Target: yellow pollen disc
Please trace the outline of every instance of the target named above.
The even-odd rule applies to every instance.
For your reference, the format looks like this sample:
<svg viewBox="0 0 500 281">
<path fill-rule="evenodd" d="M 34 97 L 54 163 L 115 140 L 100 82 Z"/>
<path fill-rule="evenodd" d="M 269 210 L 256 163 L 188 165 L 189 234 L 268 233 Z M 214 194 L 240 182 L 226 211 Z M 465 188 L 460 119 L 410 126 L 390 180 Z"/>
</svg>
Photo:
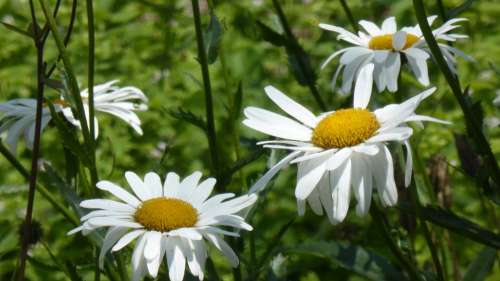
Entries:
<svg viewBox="0 0 500 281">
<path fill-rule="evenodd" d="M 135 220 L 147 229 L 161 232 L 165 232 L 176 229 L 186 227 L 191 227 L 195 225 L 198 219 L 198 214 L 196 209 L 189 203 L 179 199 L 159 197 L 159 198 L 150 199 L 145 201 L 139 206 L 134 215 Z"/>
<path fill-rule="evenodd" d="M 372 37 L 369 42 L 369 48 L 373 50 L 393 50 L 393 34 L 384 34 L 386 35 L 381 35 Z M 406 37 L 406 41 L 404 46 L 403 49 L 406 49 L 414 45 L 419 39 L 420 38 L 407 32 Z"/>
<path fill-rule="evenodd" d="M 318 123 L 313 132 L 312 140 L 311 140 L 314 145 L 327 149 L 334 148 L 340 148 L 352 146 L 359 144 L 371 137 L 376 132 L 380 125 L 373 113 L 365 109 L 353 108 L 339 110 L 325 117 Z"/>
<path fill-rule="evenodd" d="M 51 104 L 63 106 L 64 107 L 68 107 L 69 105 L 65 100 L 59 99 L 55 99 L 50 101 L 53 103 Z M 44 101 L 43 106 L 47 106 L 47 105 Z"/>
</svg>

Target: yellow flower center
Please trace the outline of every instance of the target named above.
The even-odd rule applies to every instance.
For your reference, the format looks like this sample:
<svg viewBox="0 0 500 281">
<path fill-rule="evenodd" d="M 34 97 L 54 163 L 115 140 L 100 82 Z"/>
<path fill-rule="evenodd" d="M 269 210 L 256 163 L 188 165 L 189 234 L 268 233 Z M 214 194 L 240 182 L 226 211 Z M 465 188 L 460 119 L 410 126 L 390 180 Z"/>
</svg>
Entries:
<svg viewBox="0 0 500 281">
<path fill-rule="evenodd" d="M 60 99 L 53 99 L 55 100 L 51 100 L 52 104 L 57 105 L 59 105 L 63 107 L 68 107 L 70 106 L 69 103 L 64 100 Z M 48 106 L 46 102 L 44 102 L 43 105 L 45 107 L 47 107 Z"/>
<path fill-rule="evenodd" d="M 342 109 L 330 114 L 321 120 L 314 129 L 312 139 L 312 143 L 317 146 L 327 149 L 334 148 L 340 148 L 352 146 L 359 144 L 371 137 L 376 132 L 380 125 L 374 114 L 366 109 L 354 108 Z"/>
<path fill-rule="evenodd" d="M 158 198 L 155 198 L 144 201 L 140 207 L 136 211 L 133 218 L 147 229 L 162 232 L 167 232 L 176 229 L 186 227 L 191 227 L 195 225 L 198 219 L 198 214 L 196 209 L 189 203 L 179 199 L 162 197 Z"/>
<path fill-rule="evenodd" d="M 393 47 L 393 34 L 384 34 L 386 35 L 381 35 L 372 37 L 369 42 L 369 48 L 373 50 L 394 50 Z M 419 41 L 419 37 L 415 35 L 408 33 L 406 35 L 406 41 L 404 46 L 403 49 L 406 49 L 412 46 L 417 42 Z"/>
</svg>

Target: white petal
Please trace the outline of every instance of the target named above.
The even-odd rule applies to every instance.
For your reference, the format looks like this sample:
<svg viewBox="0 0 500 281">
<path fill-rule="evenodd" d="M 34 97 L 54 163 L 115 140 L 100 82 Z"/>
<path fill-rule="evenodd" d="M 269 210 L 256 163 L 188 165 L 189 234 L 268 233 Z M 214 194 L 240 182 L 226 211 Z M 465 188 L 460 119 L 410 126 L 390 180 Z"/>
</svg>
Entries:
<svg viewBox="0 0 500 281">
<path fill-rule="evenodd" d="M 388 141 L 402 141 L 407 139 L 412 135 L 413 131 L 413 129 L 408 127 L 395 127 L 397 128 L 392 128 L 379 133 L 376 135 L 367 140 L 366 143 L 376 143 Z"/>
<path fill-rule="evenodd" d="M 370 100 L 372 90 L 373 80 L 373 76 L 374 64 L 370 63 L 362 67 L 359 73 L 355 84 L 354 95 L 354 99 L 353 106 L 356 108 L 366 108 Z"/>
<path fill-rule="evenodd" d="M 117 185 L 111 182 L 107 181 L 103 180 L 105 181 L 99 181 L 96 185 L 99 189 L 107 191 L 111 193 L 118 198 L 125 202 L 134 207 L 136 207 L 142 203 L 134 196 Z"/>
<path fill-rule="evenodd" d="M 239 263 L 239 259 L 237 255 L 225 241 L 217 235 L 209 234 L 205 234 L 205 236 L 217 249 L 223 253 L 223 255 L 227 257 L 232 267 L 237 267 Z"/>
<path fill-rule="evenodd" d="M 171 281 L 182 281 L 184 277 L 186 261 L 179 244 L 178 239 L 180 238 L 168 238 L 166 246 L 166 253 L 169 272 L 169 276 Z"/>
<path fill-rule="evenodd" d="M 205 180 L 196 188 L 196 190 L 193 195 L 193 199 L 190 200 L 191 204 L 196 207 L 196 206 L 201 204 L 209 197 L 213 190 L 216 183 L 216 179 L 214 178 L 209 178 Z"/>
<path fill-rule="evenodd" d="M 307 201 L 309 204 L 314 213 L 318 215 L 322 215 L 323 214 L 323 210 L 320 199 L 320 194 L 319 190 L 320 188 L 319 187 L 314 189 L 313 190 L 307 199 Z"/>
<path fill-rule="evenodd" d="M 130 205 L 115 201 L 106 199 L 91 199 L 89 200 L 85 200 L 80 203 L 80 206 L 84 208 L 93 209 L 97 209 L 110 210 L 120 212 L 135 212 L 135 208 L 131 207 Z"/>
<path fill-rule="evenodd" d="M 334 170 L 341 166 L 351 155 L 352 151 L 351 148 L 347 147 L 343 148 L 338 151 L 329 159 L 327 164 L 326 169 L 330 171 Z"/>
<path fill-rule="evenodd" d="M 167 197 L 174 197 L 177 195 L 179 187 L 179 183 L 180 179 L 179 175 L 173 172 L 169 172 L 166 177 L 164 184 L 163 191 L 164 196 Z"/>
<path fill-rule="evenodd" d="M 299 121 L 308 126 L 312 128 L 316 127 L 316 116 L 309 111 L 309 110 L 293 100 L 272 86 L 265 87 L 265 91 L 269 98 L 284 111 Z"/>
<path fill-rule="evenodd" d="M 371 168 L 365 161 L 364 157 L 357 156 L 352 158 L 352 163 L 353 167 L 352 172 L 352 181 L 354 194 L 357 201 L 356 213 L 360 216 L 363 216 L 367 214 L 369 210 L 371 202 L 372 184 L 372 179 Z"/>
<path fill-rule="evenodd" d="M 378 26 L 372 22 L 364 20 L 360 20 L 359 23 L 371 36 L 375 36 L 383 34 L 382 33 L 382 32 Z"/>
<path fill-rule="evenodd" d="M 427 86 L 429 85 L 429 79 L 428 72 L 427 63 L 425 59 L 417 58 L 414 57 L 408 54 L 411 54 L 407 51 L 405 51 L 407 60 L 410 67 L 417 79 L 422 85 Z"/>
<path fill-rule="evenodd" d="M 295 191 L 295 195 L 297 199 L 301 200 L 305 200 L 316 186 L 320 180 L 325 171 L 326 163 L 326 159 L 330 156 L 324 156 L 319 158 L 318 158 L 299 163 L 298 167 L 297 180 L 297 185 Z"/>
<path fill-rule="evenodd" d="M 202 173 L 198 171 L 196 171 L 182 180 L 179 187 L 179 191 L 177 195 L 176 196 L 181 199 L 188 201 L 192 194 L 196 188 L 200 179 L 201 179 Z"/>
<path fill-rule="evenodd" d="M 372 168 L 373 174 L 377 188 L 382 204 L 386 206 L 394 206 L 397 202 L 397 190 L 394 178 L 393 162 L 392 157 L 389 151 L 385 145 L 382 145 L 379 154 L 377 154 L 371 164 Z"/>
<path fill-rule="evenodd" d="M 398 31 L 400 32 L 396 32 L 393 36 L 392 44 L 394 50 L 398 51 L 402 50 L 405 45 L 406 41 L 406 37 L 407 35 L 405 31 Z"/>
<path fill-rule="evenodd" d="M 102 270 L 103 268 L 105 255 L 112 247 L 128 230 L 128 228 L 118 227 L 111 227 L 108 231 L 103 241 L 100 252 L 99 257 L 99 266 Z"/>
<path fill-rule="evenodd" d="M 400 55 L 398 52 L 394 52 L 389 55 L 385 65 L 386 80 L 388 91 L 393 92 L 397 91 L 398 87 L 398 80 L 400 69 L 401 63 L 400 59 Z"/>
<path fill-rule="evenodd" d="M 311 137 L 311 129 L 293 120 L 275 113 L 263 109 L 252 107 L 247 107 L 243 112 L 248 119 L 243 120 L 243 124 L 253 129 L 272 136 L 285 139 L 301 141 L 309 141 Z"/>
<path fill-rule="evenodd" d="M 298 151 L 294 151 L 282 159 L 272 167 L 255 183 L 253 185 L 250 189 L 248 193 L 255 193 L 261 191 L 267 184 L 277 173 L 279 171 L 285 166 L 292 160 L 296 157 L 302 153 L 302 152 Z"/>
<path fill-rule="evenodd" d="M 407 155 L 405 167 L 405 186 L 407 187 L 410 185 L 412 176 L 413 161 L 411 147 L 409 141 L 405 141 L 404 144 L 406 149 Z"/>
<path fill-rule="evenodd" d="M 333 214 L 333 217 L 336 222 L 342 222 L 346 216 L 348 211 L 351 194 L 351 161 L 349 158 L 342 166 L 333 173 L 336 181 L 336 185 L 332 187 Z"/>
<path fill-rule="evenodd" d="M 160 255 L 161 251 L 160 250 L 160 246 L 162 235 L 160 232 L 154 231 L 150 231 L 145 234 L 147 240 L 146 243 L 144 250 L 144 257 L 148 260 L 152 260 Z"/>
<path fill-rule="evenodd" d="M 396 32 L 397 30 L 397 26 L 396 22 L 395 17 L 388 17 L 390 18 L 386 18 L 382 24 L 382 32 L 388 34 L 392 34 Z"/>
<path fill-rule="evenodd" d="M 141 235 L 146 231 L 142 229 L 138 229 L 140 230 L 135 230 L 128 233 L 122 236 L 118 242 L 112 247 L 112 251 L 118 251 L 122 249 L 122 248 L 126 246 L 135 239 Z"/>
<path fill-rule="evenodd" d="M 150 172 L 145 175 L 144 182 L 144 184 L 149 190 L 152 196 L 156 198 L 157 197 L 162 197 L 163 195 L 162 184 L 159 175 L 153 172 Z"/>
<path fill-rule="evenodd" d="M 320 28 L 338 33 L 339 33 L 339 37 L 338 38 L 353 44 L 358 45 L 362 45 L 362 41 L 359 37 L 352 33 L 340 27 L 339 27 L 332 25 L 321 23 L 319 25 Z"/>
<path fill-rule="evenodd" d="M 125 173 L 125 177 L 129 185 L 136 195 L 143 201 L 147 200 L 153 197 L 152 196 L 152 195 L 147 187 L 145 186 L 143 182 L 138 175 L 132 172 L 128 171 L 126 172 Z"/>
</svg>

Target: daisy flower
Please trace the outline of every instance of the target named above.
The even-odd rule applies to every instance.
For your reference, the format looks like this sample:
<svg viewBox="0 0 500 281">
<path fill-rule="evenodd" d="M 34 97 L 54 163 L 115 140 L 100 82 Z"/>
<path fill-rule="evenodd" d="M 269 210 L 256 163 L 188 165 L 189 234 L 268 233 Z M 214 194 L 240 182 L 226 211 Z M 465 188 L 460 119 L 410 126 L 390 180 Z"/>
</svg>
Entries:
<svg viewBox="0 0 500 281">
<path fill-rule="evenodd" d="M 265 88 L 266 94 L 277 106 L 290 115 L 293 119 L 257 107 L 247 107 L 244 111 L 246 118 L 243 122 L 248 127 L 278 139 L 257 143 L 268 148 L 292 151 L 277 163 L 251 188 L 250 193 L 257 192 L 264 188 L 274 175 L 289 163 L 298 163 L 297 181 L 295 192 L 299 215 L 304 215 L 306 201 L 315 213 L 321 215 L 324 210 L 332 224 L 342 222 L 346 216 L 352 194 L 357 199 L 356 211 L 358 215 L 365 215 L 369 209 L 374 185 L 384 206 L 392 206 L 396 204 L 398 195 L 394 178 L 393 160 L 387 142 L 399 142 L 405 145 L 407 153 L 405 176 L 405 183 L 407 187 L 411 181 L 412 167 L 412 159 L 409 139 L 414 131 L 406 123 L 410 121 L 430 121 L 442 123 L 446 122 L 430 117 L 416 114 L 415 111 L 421 101 L 434 93 L 434 87 L 400 104 L 391 104 L 371 112 L 367 107 L 371 95 L 360 95 L 366 92 L 356 86 L 354 97 L 354 107 L 315 115 L 270 85 Z M 369 87 L 368 83 L 361 86 Z"/>
<path fill-rule="evenodd" d="M 115 116 L 121 119 L 131 126 L 139 135 L 143 134 L 140 120 L 134 111 L 143 111 L 147 110 L 147 98 L 141 90 L 135 87 L 130 87 L 130 86 L 121 88 L 115 85 L 119 80 L 114 80 L 112 81 L 94 86 L 94 107 L 96 112 L 104 112 Z M 62 111 L 68 121 L 80 128 L 81 126 L 79 120 L 74 116 L 70 107 L 64 107 Z M 84 89 L 81 93 L 87 123 L 90 124 L 89 115 L 89 104 L 88 89 Z M 98 133 L 98 122 L 97 117 L 94 117 L 94 128 L 95 136 L 97 139 Z M 62 101 L 64 102 L 64 98 L 62 97 Z"/>
<path fill-rule="evenodd" d="M 190 272 L 201 280 L 204 278 L 204 265 L 207 258 L 207 240 L 226 256 L 233 267 L 237 266 L 239 262 L 238 257 L 223 239 L 223 235 L 239 237 L 238 231 L 233 232 L 219 227 L 231 227 L 236 229 L 253 230 L 237 212 L 251 206 L 257 199 L 256 194 L 245 195 L 235 198 L 233 193 L 225 193 L 209 197 L 216 182 L 214 178 L 209 178 L 199 183 L 202 173 L 196 172 L 181 180 L 178 175 L 172 172 L 168 173 L 163 184 L 157 173 L 149 172 L 142 181 L 135 173 L 126 172 L 125 176 L 134 194 L 108 181 L 101 181 L 96 184 L 99 189 L 109 192 L 122 201 L 102 199 L 83 200 L 79 206 L 94 210 L 81 218 L 82 225 L 72 230 L 69 235 L 80 231 L 85 235 L 100 227 L 107 227 L 108 231 L 103 242 L 100 255 L 101 268 L 106 254 L 109 250 L 118 251 L 137 239 L 132 256 L 133 280 L 141 280 L 148 272 L 153 278 L 157 276 L 160 264 L 165 256 L 168 266 L 170 281 L 183 281 L 187 261 Z"/>
<path fill-rule="evenodd" d="M 398 31 L 395 18 L 390 17 L 384 20 L 381 27 L 372 22 L 364 20 L 359 21 L 359 25 L 365 30 L 359 31 L 357 35 L 337 26 L 321 23 L 319 27 L 326 30 L 335 32 L 339 34 L 338 38 L 354 45 L 340 50 L 328 57 L 321 67 L 322 69 L 331 61 L 341 54 L 340 61 L 332 82 L 335 86 L 338 75 L 343 71 L 341 91 L 346 94 L 350 92 L 353 82 L 357 85 L 365 82 L 359 74 L 364 69 L 374 64 L 374 71 L 366 79 L 374 80 L 379 93 L 386 89 L 391 92 L 396 92 L 398 88 L 398 78 L 402 62 L 402 54 L 416 78 L 422 85 L 429 86 L 427 61 L 431 53 L 428 49 L 419 25 L 412 27 L 405 27 Z M 468 36 L 449 32 L 459 27 L 456 23 L 467 20 L 463 18 L 456 18 L 448 21 L 433 31 L 435 38 L 440 41 L 439 46 L 451 70 L 456 72 L 455 61 L 455 55 L 470 59 L 467 55 L 455 48 L 445 44 Z M 427 18 L 430 26 L 434 22 L 437 16 L 431 16 Z M 366 91 L 371 91 L 371 87 Z"/>
<path fill-rule="evenodd" d="M 2 117 L 0 120 L 0 135 L 6 132 L 6 144 L 12 152 L 15 152 L 17 148 L 17 141 L 24 135 L 26 146 L 30 149 L 32 149 L 34 140 L 35 128 L 36 106 L 37 103 L 35 99 L 14 99 L 0 104 L 0 116 Z M 44 106 L 42 113 L 41 128 L 42 132 L 43 130 L 51 120 L 50 110 Z"/>
</svg>

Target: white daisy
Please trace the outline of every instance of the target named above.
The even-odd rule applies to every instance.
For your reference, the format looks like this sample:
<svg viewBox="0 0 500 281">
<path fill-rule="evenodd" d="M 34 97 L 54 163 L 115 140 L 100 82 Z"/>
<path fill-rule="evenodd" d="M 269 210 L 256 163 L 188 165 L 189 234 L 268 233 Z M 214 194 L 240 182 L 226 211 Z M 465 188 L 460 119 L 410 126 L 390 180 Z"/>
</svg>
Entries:
<svg viewBox="0 0 500 281">
<path fill-rule="evenodd" d="M 207 251 L 205 240 L 212 244 L 228 258 L 232 266 L 236 267 L 239 262 L 238 257 L 223 239 L 223 235 L 239 237 L 238 231 L 232 232 L 219 227 L 230 227 L 251 231 L 252 227 L 237 213 L 250 206 L 256 201 L 257 195 L 245 195 L 235 198 L 233 193 L 220 194 L 209 198 L 216 182 L 215 178 L 209 178 L 199 184 L 202 173 L 196 172 L 181 181 L 178 175 L 172 172 L 168 173 L 164 185 L 156 173 L 151 172 L 145 175 L 144 182 L 134 173 L 126 171 L 125 176 L 134 194 L 128 192 L 122 188 L 108 181 L 100 181 L 96 187 L 111 193 L 123 202 L 104 199 L 96 199 L 81 201 L 81 207 L 95 210 L 82 217 L 82 225 L 68 233 L 72 234 L 81 231 L 85 235 L 98 228 L 105 227 L 109 228 L 102 245 L 100 256 L 100 264 L 102 268 L 105 255 L 109 250 L 118 251 L 137 238 L 132 256 L 133 280 L 141 280 L 147 274 L 155 278 L 165 255 L 171 281 L 181 281 L 184 276 L 186 262 L 191 273 L 202 281 L 204 275 L 204 265 L 207 258 Z"/>
<path fill-rule="evenodd" d="M 0 116 L 2 117 L 0 120 L 0 135 L 6 132 L 6 143 L 11 151 L 15 152 L 17 148 L 17 143 L 23 134 L 27 148 L 32 149 L 34 140 L 35 128 L 36 107 L 37 101 L 34 99 L 14 99 L 0 104 Z M 41 130 L 43 130 L 49 122 L 51 118 L 50 110 L 48 108 L 44 107 L 42 111 Z M 60 108 L 57 104 L 55 108 Z"/>
<path fill-rule="evenodd" d="M 121 119 L 130 125 L 139 135 L 143 134 L 140 120 L 134 111 L 144 111 L 148 109 L 147 105 L 148 99 L 141 90 L 135 87 L 125 87 L 121 88 L 114 85 L 119 81 L 116 80 L 94 86 L 94 107 L 96 112 L 104 112 L 115 116 Z M 78 119 L 74 116 L 70 107 L 64 107 L 63 113 L 70 123 L 78 127 L 81 127 Z M 81 94 L 82 99 L 87 122 L 89 125 L 89 106 L 88 89 L 85 89 Z M 94 117 L 94 128 L 95 136 L 97 139 L 98 133 L 98 122 L 97 117 Z M 132 102 L 134 101 L 138 101 L 138 103 Z"/>
<path fill-rule="evenodd" d="M 354 108 L 343 109 L 324 113 L 317 116 L 270 85 L 264 89 L 271 100 L 294 119 L 288 118 L 261 108 L 249 107 L 244 110 L 246 118 L 243 122 L 248 127 L 279 139 L 257 143 L 267 148 L 293 151 L 277 163 L 251 188 L 250 193 L 261 191 L 276 173 L 289 163 L 298 163 L 297 182 L 295 192 L 299 215 L 304 214 L 306 201 L 316 214 L 323 214 L 323 208 L 332 223 L 338 223 L 344 220 L 347 213 L 352 193 L 358 202 L 356 209 L 358 215 L 365 215 L 369 210 L 373 186 L 377 187 L 378 194 L 383 205 L 391 206 L 397 203 L 397 191 L 394 178 L 393 161 L 387 145 L 391 141 L 399 142 L 405 145 L 407 153 L 405 180 L 406 185 L 410 184 L 412 171 L 412 160 L 409 139 L 414 131 L 406 123 L 410 121 L 428 121 L 448 123 L 431 117 L 415 114 L 415 110 L 421 101 L 434 93 L 434 87 L 400 104 L 391 104 L 372 112 L 366 108 L 371 95 L 359 95 L 365 91 L 356 85 L 354 97 Z M 364 88 L 371 86 L 363 84 Z"/>
<path fill-rule="evenodd" d="M 419 25 L 412 27 L 405 27 L 398 31 L 395 18 L 391 17 L 384 20 L 381 27 L 370 21 L 362 20 L 358 23 L 367 32 L 359 31 L 358 36 L 340 27 L 322 23 L 318 25 L 323 29 L 335 32 L 339 34 L 338 38 L 357 46 L 344 48 L 334 53 L 323 63 L 322 68 L 335 58 L 341 54 L 340 61 L 332 82 L 334 86 L 339 73 L 343 71 L 342 85 L 341 90 L 344 94 L 350 92 L 353 82 L 357 85 L 366 82 L 358 75 L 362 70 L 372 64 L 374 65 L 374 71 L 368 75 L 366 79 L 374 80 L 379 92 L 387 88 L 391 93 L 398 90 L 398 78 L 401 66 L 401 54 L 405 57 L 410 68 L 420 83 L 425 86 L 429 85 L 427 61 L 431 54 L 427 47 Z M 468 36 L 460 34 L 447 33 L 459 27 L 456 23 L 467 20 L 462 18 L 457 18 L 448 21 L 433 31 L 435 39 L 445 41 L 454 41 Z M 455 54 L 470 60 L 470 58 L 457 49 L 446 44 L 439 43 L 440 48 L 451 69 L 456 73 L 455 60 Z M 434 22 L 437 16 L 431 16 L 427 18 L 430 26 Z M 371 91 L 371 87 L 366 91 Z"/>
</svg>

